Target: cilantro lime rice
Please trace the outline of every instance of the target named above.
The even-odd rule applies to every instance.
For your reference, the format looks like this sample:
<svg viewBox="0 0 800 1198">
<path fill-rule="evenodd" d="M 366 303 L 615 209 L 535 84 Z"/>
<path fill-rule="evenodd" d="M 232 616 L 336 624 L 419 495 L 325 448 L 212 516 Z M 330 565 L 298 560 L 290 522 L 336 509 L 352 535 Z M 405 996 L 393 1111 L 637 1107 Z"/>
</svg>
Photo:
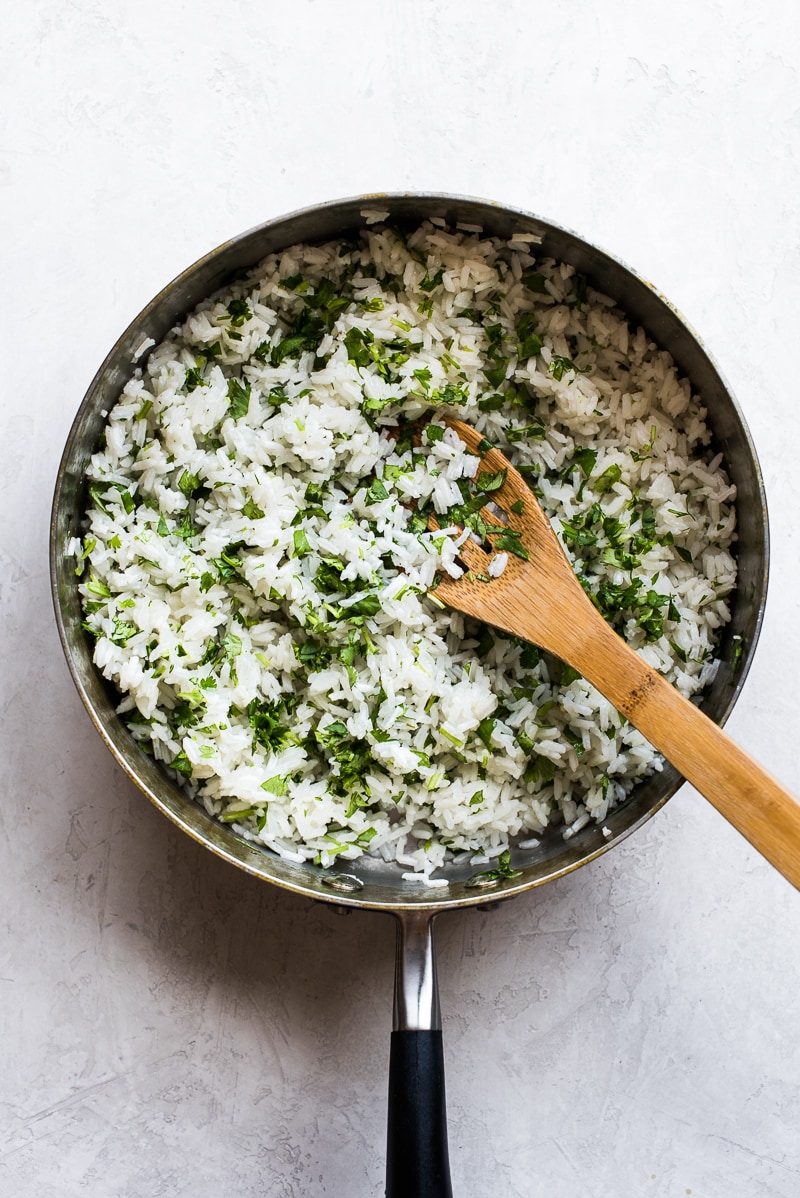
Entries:
<svg viewBox="0 0 800 1198">
<path fill-rule="evenodd" d="M 716 631 L 730 618 L 725 597 L 735 585 L 733 489 L 711 447 L 703 408 L 669 358 L 569 265 L 538 259 L 531 241 L 486 239 L 474 226 L 449 230 L 434 221 L 405 236 L 374 216 L 356 241 L 290 248 L 266 259 L 245 278 L 204 302 L 156 348 L 108 415 L 105 439 L 86 469 L 91 503 L 83 536 L 73 543 L 96 666 L 120 691 L 119 711 L 133 735 L 214 817 L 287 858 L 329 864 L 370 852 L 428 880 L 448 852 L 502 864 L 509 843 L 535 839 L 550 825 L 569 836 L 622 800 L 638 780 L 662 766 L 660 757 L 594 688 L 557 660 L 436 604 L 437 573 L 458 574 L 458 538 L 482 531 L 480 510 L 493 484 L 441 417 L 464 419 L 505 452 L 534 488 L 588 593 L 616 630 L 687 696 L 697 693 L 714 677 Z M 522 546 L 497 537 L 486 586 Z M 427 529 L 433 512 L 442 531 Z"/>
</svg>

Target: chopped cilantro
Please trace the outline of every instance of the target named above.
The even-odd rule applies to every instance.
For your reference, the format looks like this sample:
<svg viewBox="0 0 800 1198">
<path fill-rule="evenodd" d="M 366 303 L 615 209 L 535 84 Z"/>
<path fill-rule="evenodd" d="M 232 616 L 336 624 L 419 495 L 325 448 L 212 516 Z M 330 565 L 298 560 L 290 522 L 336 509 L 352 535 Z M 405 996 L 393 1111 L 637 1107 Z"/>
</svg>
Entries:
<svg viewBox="0 0 800 1198">
<path fill-rule="evenodd" d="M 560 381 L 566 372 L 583 373 L 582 369 L 575 364 L 572 360 L 567 357 L 558 355 L 554 355 L 548 367 L 548 371 L 556 381 Z"/>
<path fill-rule="evenodd" d="M 289 398 L 282 386 L 273 386 L 268 393 L 267 400 L 268 404 L 273 407 L 279 408 L 289 401 Z"/>
<path fill-rule="evenodd" d="M 537 355 L 543 347 L 544 342 L 542 337 L 534 331 L 538 320 L 532 312 L 522 314 L 516 323 L 517 351 L 520 360 L 526 360 Z"/>
<path fill-rule="evenodd" d="M 292 322 L 283 338 L 272 347 L 268 347 L 270 365 L 277 368 L 288 358 L 296 357 L 309 350 L 316 350 L 326 331 L 324 321 L 304 308 Z"/>
<path fill-rule="evenodd" d="M 188 471 L 188 469 L 183 471 L 178 481 L 178 488 L 185 496 L 190 497 L 201 485 L 199 476 Z"/>
<path fill-rule="evenodd" d="M 224 582 L 232 581 L 247 585 L 246 581 L 241 572 L 242 562 L 238 555 L 240 549 L 244 547 L 244 541 L 239 541 L 228 544 L 223 550 L 219 558 L 211 560 L 217 570 L 219 581 Z"/>
<path fill-rule="evenodd" d="M 506 850 L 499 855 L 497 867 L 489 870 L 483 871 L 473 876 L 473 881 L 480 879 L 484 879 L 488 881 L 498 881 L 502 879 L 512 879 L 521 875 L 522 871 L 512 869 L 510 862 L 510 850 Z"/>
<path fill-rule="evenodd" d="M 370 594 L 344 608 L 343 613 L 343 618 L 348 619 L 355 616 L 370 616 L 374 615 L 381 610 L 381 602 L 378 594 Z"/>
<path fill-rule="evenodd" d="M 506 467 L 494 473 L 486 471 L 482 471 L 476 476 L 475 485 L 479 491 L 485 493 L 491 493 L 501 489 L 506 479 L 508 471 Z"/>
<path fill-rule="evenodd" d="M 597 477 L 594 481 L 594 489 L 601 494 L 610 491 L 615 484 L 620 481 L 622 474 L 621 467 L 615 463 L 610 466 Z"/>
<path fill-rule="evenodd" d="M 129 639 L 138 632 L 138 628 L 134 624 L 115 618 L 113 631 L 109 639 L 115 644 L 122 647 L 126 646 Z"/>
<path fill-rule="evenodd" d="M 521 281 L 525 287 L 533 293 L 542 294 L 547 294 L 546 280 L 543 274 L 539 272 L 528 272 L 522 275 Z"/>
<path fill-rule="evenodd" d="M 171 768 L 180 773 L 187 778 L 191 778 L 192 774 L 192 765 L 187 756 L 184 750 L 181 749 L 170 762 Z"/>
<path fill-rule="evenodd" d="M 197 366 L 187 369 L 184 381 L 184 387 L 187 392 L 191 392 L 199 386 L 206 386 L 202 371 L 202 366 Z"/>
<path fill-rule="evenodd" d="M 232 327 L 237 328 L 241 327 L 253 315 L 246 299 L 240 298 L 231 301 L 228 305 L 226 310 L 230 318 L 230 323 Z"/>
<path fill-rule="evenodd" d="M 246 415 L 249 409 L 251 390 L 249 382 L 242 383 L 240 379 L 230 378 L 227 384 L 227 394 L 229 402 L 228 413 L 233 419 L 237 420 Z"/>
<path fill-rule="evenodd" d="M 376 478 L 371 483 L 366 493 L 365 500 L 365 506 L 371 506 L 389 498 L 389 493 L 381 479 Z"/>
<path fill-rule="evenodd" d="M 222 638 L 220 643 L 222 651 L 223 658 L 232 666 L 234 659 L 241 654 L 243 644 L 241 638 L 232 632 L 227 632 Z"/>
<path fill-rule="evenodd" d="M 249 724 L 253 732 L 253 749 L 259 746 L 271 753 L 278 752 L 291 742 L 291 734 L 288 722 L 288 709 L 286 700 L 281 699 L 273 702 L 267 702 L 256 698 L 249 703 L 246 709 Z"/>
<path fill-rule="evenodd" d="M 564 542 L 570 545 L 584 547 L 589 547 L 597 544 L 597 534 L 590 528 L 583 527 L 577 520 L 572 522 L 566 521 L 562 521 L 562 534 Z"/>
<path fill-rule="evenodd" d="M 110 515 L 109 510 L 104 501 L 105 484 L 90 484 L 88 489 L 90 497 L 95 507 L 104 514 Z"/>
<path fill-rule="evenodd" d="M 504 550 L 526 561 L 530 560 L 530 556 L 528 550 L 519 542 L 519 534 L 506 529 L 494 542 L 494 548 L 497 550 Z"/>
<path fill-rule="evenodd" d="M 539 649 L 535 646 L 531 644 L 524 644 L 520 656 L 519 663 L 522 669 L 533 670 L 538 666 L 541 657 Z"/>
<path fill-rule="evenodd" d="M 505 380 L 509 358 L 497 355 L 495 359 L 495 365 L 483 368 L 483 373 L 489 383 L 496 388 L 500 387 Z"/>
<path fill-rule="evenodd" d="M 325 668 L 330 663 L 335 651 L 334 646 L 316 641 L 313 637 L 310 637 L 300 645 L 294 644 L 294 650 L 297 660 L 311 672 L 315 672 Z"/>
<path fill-rule="evenodd" d="M 316 748 L 317 753 L 335 764 L 336 768 L 330 782 L 330 789 L 339 795 L 355 790 L 363 791 L 364 787 L 364 775 L 368 768 L 374 770 L 378 767 L 372 756 L 372 748 L 366 740 L 351 737 L 345 725 L 340 721 L 334 721 L 322 729 L 315 728 L 312 735 L 314 741 L 309 743 L 309 748 Z M 368 805 L 360 801 L 357 806 Z"/>
<path fill-rule="evenodd" d="M 598 452 L 590 448 L 581 448 L 574 453 L 573 459 L 578 465 L 584 475 L 588 478 L 593 470 L 597 460 Z"/>
<path fill-rule="evenodd" d="M 737 669 L 741 661 L 743 655 L 745 644 L 744 637 L 740 634 L 735 634 L 732 638 L 733 649 L 731 659 L 731 666 L 733 670 Z"/>
<path fill-rule="evenodd" d="M 686 651 L 673 640 L 670 640 L 669 643 L 673 651 L 676 655 L 683 663 L 687 663 L 687 655 Z"/>
<path fill-rule="evenodd" d="M 535 755 L 530 759 L 522 779 L 528 784 L 535 782 L 539 782 L 545 784 L 552 782 L 555 776 L 556 766 L 554 762 L 547 758 L 540 755 Z"/>
<path fill-rule="evenodd" d="M 569 686 L 572 682 L 581 678 L 580 672 L 573 667 L 559 661 L 560 668 L 559 677 L 559 685 L 564 686 Z"/>
<path fill-rule="evenodd" d="M 310 309 L 320 313 L 320 318 L 324 328 L 330 330 L 338 317 L 352 302 L 351 296 L 344 294 L 340 294 L 335 283 L 330 278 L 322 278 L 315 293 L 307 294 L 304 298 L 305 305 Z"/>
<path fill-rule="evenodd" d="M 563 731 L 564 738 L 572 745 L 577 757 L 581 757 L 585 751 L 585 747 L 581 736 L 569 727 L 565 727 Z"/>
<path fill-rule="evenodd" d="M 264 517 L 264 512 L 254 501 L 250 496 L 242 508 L 242 514 L 247 518 L 253 520 L 257 520 Z"/>
<path fill-rule="evenodd" d="M 516 742 L 525 753 L 532 753 L 535 747 L 534 742 L 530 735 L 522 729 L 521 729 L 516 732 L 515 738 Z"/>
<path fill-rule="evenodd" d="M 261 784 L 261 789 L 271 794 L 278 796 L 284 796 L 287 792 L 287 779 L 279 774 L 268 779 Z"/>
<path fill-rule="evenodd" d="M 231 811 L 225 812 L 219 816 L 220 821 L 224 823 L 234 823 L 241 822 L 248 818 L 259 815 L 259 809 L 252 806 L 248 808 L 235 811 Z"/>
<path fill-rule="evenodd" d="M 425 276 L 419 285 L 421 290 L 427 292 L 431 292 L 442 283 L 443 275 L 443 270 L 439 269 L 434 276 L 430 276 L 426 269 Z"/>
<path fill-rule="evenodd" d="M 80 577 L 83 573 L 85 568 L 85 562 L 88 557 L 97 544 L 97 539 L 88 535 L 85 539 L 81 553 L 77 557 L 77 563 L 75 571 L 76 576 Z M 111 547 L 119 548 L 119 544 Z M 119 540 L 116 537 L 111 539 Z"/>
<path fill-rule="evenodd" d="M 492 745 L 492 734 L 497 722 L 496 718 L 490 716 L 483 719 L 479 724 L 477 730 L 477 735 L 487 749 L 491 751 Z"/>
<path fill-rule="evenodd" d="M 508 430 L 507 434 L 507 438 L 510 443 L 516 443 L 527 439 L 540 440 L 545 439 L 546 431 L 543 422 L 537 420 L 537 422 L 522 426 L 513 427 Z"/>
<path fill-rule="evenodd" d="M 344 343 L 348 353 L 348 360 L 358 367 L 367 367 L 375 360 L 371 351 L 370 347 L 374 339 L 369 331 L 353 327 L 345 334 Z"/>
<path fill-rule="evenodd" d="M 304 497 L 309 504 L 317 504 L 321 502 L 327 491 L 327 483 L 309 482 L 306 487 Z"/>
</svg>

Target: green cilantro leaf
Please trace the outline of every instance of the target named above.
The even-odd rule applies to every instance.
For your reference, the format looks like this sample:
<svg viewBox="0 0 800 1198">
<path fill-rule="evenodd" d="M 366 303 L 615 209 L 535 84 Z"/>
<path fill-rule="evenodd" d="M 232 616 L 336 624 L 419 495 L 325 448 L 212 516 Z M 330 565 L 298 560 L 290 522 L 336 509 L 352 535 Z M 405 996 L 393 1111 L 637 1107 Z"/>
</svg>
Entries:
<svg viewBox="0 0 800 1198">
<path fill-rule="evenodd" d="M 254 501 L 250 496 L 243 506 L 242 513 L 247 519 L 257 520 L 264 517 L 264 512 Z"/>
<path fill-rule="evenodd" d="M 594 489 L 599 493 L 606 493 L 621 479 L 622 475 L 621 467 L 617 464 L 612 464 L 594 480 Z"/>
<path fill-rule="evenodd" d="M 547 294 L 546 281 L 544 275 L 539 272 L 528 272 L 522 275 L 521 281 L 526 288 L 533 293 L 542 294 Z"/>
<path fill-rule="evenodd" d="M 589 448 L 582 448 L 574 452 L 573 459 L 587 478 L 589 477 L 596 463 L 598 454 L 597 450 Z"/>
<path fill-rule="evenodd" d="M 505 482 L 508 472 L 507 468 L 503 468 L 495 473 L 491 473 L 487 471 L 481 471 L 477 476 L 475 483 L 477 490 L 484 493 L 491 493 L 501 489 Z"/>
<path fill-rule="evenodd" d="M 268 779 L 261 784 L 261 789 L 271 794 L 278 796 L 284 796 L 287 792 L 287 779 L 279 774 Z"/>
<path fill-rule="evenodd" d="M 188 471 L 188 469 L 183 471 L 178 481 L 179 490 L 188 498 L 199 488 L 201 484 L 199 476 Z"/>
<path fill-rule="evenodd" d="M 389 493 L 381 479 L 376 478 L 371 483 L 366 493 L 365 500 L 365 505 L 370 506 L 389 498 Z"/>
<path fill-rule="evenodd" d="M 239 379 L 229 378 L 227 385 L 227 394 L 229 401 L 228 414 L 236 421 L 247 414 L 249 408 L 251 389 L 249 382 L 242 383 Z"/>
</svg>

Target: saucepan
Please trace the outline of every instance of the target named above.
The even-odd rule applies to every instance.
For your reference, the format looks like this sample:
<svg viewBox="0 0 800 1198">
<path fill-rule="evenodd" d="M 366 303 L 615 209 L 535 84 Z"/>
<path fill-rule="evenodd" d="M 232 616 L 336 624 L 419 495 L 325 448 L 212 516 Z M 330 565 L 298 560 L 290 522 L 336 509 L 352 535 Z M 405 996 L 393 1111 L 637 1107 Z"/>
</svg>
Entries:
<svg viewBox="0 0 800 1198">
<path fill-rule="evenodd" d="M 436 889 L 402 879 L 400 867 L 366 855 L 338 870 L 291 862 L 240 838 L 232 829 L 213 820 L 139 748 L 116 713 L 117 698 L 92 664 L 92 645 L 84 631 L 74 561 L 65 551 L 71 538 L 79 534 L 87 500 L 83 476 L 88 459 L 101 439 L 106 413 L 142 361 L 137 355 L 143 343 L 155 344 L 201 300 L 244 273 L 270 253 L 295 244 L 356 236 L 365 225 L 364 209 L 383 208 L 397 225 L 412 228 L 428 217 L 481 226 L 486 234 L 508 239 L 515 233 L 533 234 L 542 255 L 570 263 L 670 353 L 707 408 L 709 425 L 738 494 L 738 584 L 730 602 L 732 617 L 719 643 L 720 669 L 703 696 L 702 707 L 715 722 L 724 723 L 739 694 L 756 647 L 765 602 L 768 567 L 768 523 L 763 483 L 752 439 L 728 386 L 700 340 L 669 302 L 629 267 L 571 232 L 530 213 L 471 198 L 450 195 L 405 193 L 351 198 L 310 207 L 263 224 L 221 245 L 182 273 L 154 298 L 121 336 L 98 371 L 78 411 L 63 454 L 54 495 L 50 543 L 52 590 L 61 642 L 77 689 L 97 730 L 123 770 L 167 817 L 218 856 L 259 878 L 303 896 L 349 909 L 360 908 L 393 914 L 397 924 L 397 957 L 393 1030 L 390 1054 L 386 1192 L 393 1198 L 444 1198 L 450 1193 L 441 1023 L 432 927 L 439 913 L 507 900 L 573 871 L 612 849 L 654 815 L 683 781 L 669 765 L 637 785 L 623 805 L 610 811 L 602 828 L 589 824 L 568 840 L 557 833 L 543 837 L 538 845 L 511 849 L 512 871 L 481 871 L 460 860 L 445 865 L 439 874 L 447 884 Z"/>
</svg>

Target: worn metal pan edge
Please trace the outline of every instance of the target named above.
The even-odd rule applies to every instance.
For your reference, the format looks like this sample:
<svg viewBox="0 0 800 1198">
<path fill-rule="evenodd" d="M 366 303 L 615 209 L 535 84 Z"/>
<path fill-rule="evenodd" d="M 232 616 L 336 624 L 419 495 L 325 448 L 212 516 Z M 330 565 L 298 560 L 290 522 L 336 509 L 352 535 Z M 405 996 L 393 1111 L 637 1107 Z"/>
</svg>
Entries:
<svg viewBox="0 0 800 1198">
<path fill-rule="evenodd" d="M 147 337 L 158 343 L 172 326 L 206 296 L 245 273 L 269 253 L 302 240 L 322 241 L 347 235 L 365 226 L 362 210 L 380 207 L 401 224 L 412 225 L 431 215 L 482 226 L 487 234 L 504 237 L 523 230 L 542 238 L 537 252 L 572 263 L 672 355 L 709 410 L 709 421 L 738 491 L 740 581 L 733 602 L 733 618 L 720 643 L 721 667 L 701 706 L 722 725 L 737 699 L 751 663 L 762 623 L 768 580 L 769 540 L 766 500 L 761 472 L 751 437 L 731 389 L 697 334 L 669 301 L 627 265 L 564 228 L 527 211 L 457 194 L 404 192 L 352 197 L 307 207 L 263 223 L 219 245 L 167 284 L 129 325 L 98 370 L 75 417 L 59 467 L 52 506 L 50 541 L 51 585 L 59 637 L 76 686 L 95 727 L 124 771 L 160 810 L 199 843 L 246 872 L 301 895 L 342 905 L 393 911 L 477 906 L 509 897 L 561 877 L 605 853 L 650 819 L 676 791 L 683 780 L 670 765 L 637 786 L 626 802 L 610 812 L 605 822 L 609 835 L 590 825 L 567 842 L 557 833 L 546 836 L 538 849 L 514 850 L 513 864 L 522 874 L 486 885 L 475 879 L 476 866 L 453 861 L 442 871 L 448 886 L 435 889 L 401 879 L 399 868 L 365 857 L 336 871 L 284 861 L 267 849 L 253 845 L 209 817 L 138 748 L 115 713 L 113 694 L 96 672 L 81 618 L 73 561 L 63 554 L 67 540 L 79 531 L 84 467 L 105 423 L 102 412 L 108 409 L 136 368 L 135 352 Z"/>
</svg>

